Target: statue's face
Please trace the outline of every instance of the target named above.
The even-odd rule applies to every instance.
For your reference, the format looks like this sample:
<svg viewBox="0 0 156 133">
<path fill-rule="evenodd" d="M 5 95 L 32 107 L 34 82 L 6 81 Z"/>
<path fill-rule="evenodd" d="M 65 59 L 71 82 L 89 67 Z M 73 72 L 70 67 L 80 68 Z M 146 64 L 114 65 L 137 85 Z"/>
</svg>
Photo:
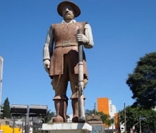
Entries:
<svg viewBox="0 0 156 133">
<path fill-rule="evenodd" d="M 69 21 L 73 19 L 74 19 L 74 11 L 72 7 L 73 6 L 68 5 L 66 6 L 64 6 L 62 13 L 62 15 L 65 21 Z"/>
</svg>

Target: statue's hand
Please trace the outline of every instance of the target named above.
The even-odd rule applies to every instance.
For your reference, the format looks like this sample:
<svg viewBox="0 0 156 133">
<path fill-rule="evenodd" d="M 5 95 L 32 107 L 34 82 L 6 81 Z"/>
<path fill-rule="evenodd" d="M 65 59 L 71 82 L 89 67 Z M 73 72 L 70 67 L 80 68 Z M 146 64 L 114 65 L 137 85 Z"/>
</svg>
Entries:
<svg viewBox="0 0 156 133">
<path fill-rule="evenodd" d="M 77 41 L 80 42 L 84 43 L 82 44 L 87 44 L 89 41 L 87 37 L 83 34 L 77 34 L 76 38 L 77 36 Z"/>
<path fill-rule="evenodd" d="M 44 67 L 48 74 L 49 72 L 50 64 L 50 60 L 46 59 L 47 60 L 44 60 L 43 64 L 44 62 Z"/>
</svg>

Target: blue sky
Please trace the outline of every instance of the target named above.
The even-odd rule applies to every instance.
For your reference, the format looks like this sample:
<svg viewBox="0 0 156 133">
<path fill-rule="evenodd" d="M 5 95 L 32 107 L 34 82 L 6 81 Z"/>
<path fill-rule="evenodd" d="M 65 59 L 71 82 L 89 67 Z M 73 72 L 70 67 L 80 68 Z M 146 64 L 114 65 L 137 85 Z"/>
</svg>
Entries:
<svg viewBox="0 0 156 133">
<path fill-rule="evenodd" d="M 75 20 L 80 21 L 86 21 L 90 24 L 92 28 L 95 46 L 91 49 L 85 49 L 89 74 L 89 82 L 84 92 L 86 96 L 86 100 L 85 109 L 93 109 L 98 97 L 108 97 L 116 107 L 118 111 L 124 109 L 124 102 L 127 106 L 132 104 L 135 101 L 131 98 L 132 93 L 126 83 L 126 79 L 128 78 L 128 74 L 132 73 L 138 60 L 146 54 L 151 52 L 155 52 L 156 46 L 156 0 L 84 0 L 75 0 L 74 2 L 78 4 L 81 9 L 81 15 Z M 2 95 L 2 104 L 8 96 L 11 105 L 14 104 L 33 104 L 48 105 L 48 107 L 51 111 L 55 111 L 52 100 L 54 93 L 50 83 L 51 81 L 43 67 L 42 58 L 42 53 L 47 31 L 50 25 L 54 23 L 59 23 L 63 20 L 57 13 L 56 7 L 61 0 L 54 1 L 50 0 L 42 1 L 44 0 L 21 0 L 6 0 L 0 2 L 0 56 L 4 57 L 3 72 Z M 69 100 L 68 114 L 72 113 L 71 105 Z M 67 94 L 70 98 L 71 94 L 70 88 L 68 88 Z"/>
</svg>

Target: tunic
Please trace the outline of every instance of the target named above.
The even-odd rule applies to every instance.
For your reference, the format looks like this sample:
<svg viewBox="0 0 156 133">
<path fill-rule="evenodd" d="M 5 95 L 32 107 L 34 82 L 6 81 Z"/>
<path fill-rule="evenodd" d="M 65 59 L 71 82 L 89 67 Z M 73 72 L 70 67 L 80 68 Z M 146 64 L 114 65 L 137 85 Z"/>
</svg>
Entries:
<svg viewBox="0 0 156 133">
<path fill-rule="evenodd" d="M 49 72 L 48 72 L 51 78 L 55 75 L 59 75 L 64 73 L 64 66 L 63 68 L 64 60 L 64 56 L 68 54 L 71 56 L 67 56 L 71 58 L 70 61 L 70 68 L 73 73 L 78 74 L 78 44 L 76 40 L 77 29 L 81 28 L 84 30 L 84 34 L 88 39 L 89 42 L 83 46 L 86 48 L 92 48 L 94 44 L 93 39 L 92 32 L 91 28 L 89 24 L 85 22 L 77 22 L 74 20 L 72 20 L 68 23 L 66 23 L 63 19 L 62 23 L 58 24 L 55 24 L 51 25 L 48 31 L 44 47 L 43 52 L 43 60 L 50 60 L 50 67 Z M 87 77 L 87 71 L 85 53 L 84 55 L 84 61 L 83 59 L 84 67 L 84 73 Z"/>
<path fill-rule="evenodd" d="M 56 75 L 60 75 L 63 74 L 64 68 L 64 55 L 68 54 L 70 58 L 69 68 L 72 73 L 77 74 L 78 74 L 78 43 L 76 39 L 77 30 L 80 29 L 82 29 L 84 32 L 84 27 L 86 23 L 84 22 L 75 22 L 77 23 L 61 24 L 54 24 L 53 23 L 52 28 L 54 39 L 55 44 L 54 46 L 55 48 L 52 54 L 52 56 L 50 66 L 50 70 L 49 74 L 51 78 L 52 76 Z M 83 68 L 85 76 L 86 78 L 88 76 L 86 62 L 85 54 L 82 56 L 84 57 L 83 64 Z"/>
</svg>

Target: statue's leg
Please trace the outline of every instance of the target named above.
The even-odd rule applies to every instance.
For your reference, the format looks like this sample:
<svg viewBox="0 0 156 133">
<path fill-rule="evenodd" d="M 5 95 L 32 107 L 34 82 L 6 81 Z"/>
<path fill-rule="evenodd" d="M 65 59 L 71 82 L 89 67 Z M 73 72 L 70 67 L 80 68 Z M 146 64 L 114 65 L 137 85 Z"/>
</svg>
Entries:
<svg viewBox="0 0 156 133">
<path fill-rule="evenodd" d="M 67 86 L 68 82 L 68 80 L 67 80 L 65 75 L 62 75 L 58 76 L 53 76 L 53 80 L 52 82 L 53 88 L 55 91 L 55 97 L 53 98 L 55 106 L 56 113 L 56 117 L 54 119 L 53 117 L 53 122 L 65 122 L 67 121 L 66 117 L 66 113 L 68 104 L 68 99 L 66 95 Z"/>
<path fill-rule="evenodd" d="M 59 99 L 54 99 L 55 106 L 56 112 L 56 117 L 53 118 L 53 122 L 66 122 L 67 121 L 66 116 L 67 104 L 67 100 Z"/>
<path fill-rule="evenodd" d="M 71 101 L 72 99 L 72 103 L 73 115 L 72 122 L 78 122 L 78 98 L 72 98 Z"/>
<path fill-rule="evenodd" d="M 71 72 L 70 77 L 70 82 L 71 86 L 72 94 L 71 98 L 72 102 L 73 115 L 72 122 L 78 122 L 78 108 L 79 110 L 78 101 L 78 96 L 79 98 L 78 93 L 78 75 L 76 74 L 72 74 Z M 85 79 L 84 81 L 84 85 L 85 87 L 87 83 L 87 79 Z M 83 94 L 84 99 L 85 101 L 85 98 Z"/>
</svg>

